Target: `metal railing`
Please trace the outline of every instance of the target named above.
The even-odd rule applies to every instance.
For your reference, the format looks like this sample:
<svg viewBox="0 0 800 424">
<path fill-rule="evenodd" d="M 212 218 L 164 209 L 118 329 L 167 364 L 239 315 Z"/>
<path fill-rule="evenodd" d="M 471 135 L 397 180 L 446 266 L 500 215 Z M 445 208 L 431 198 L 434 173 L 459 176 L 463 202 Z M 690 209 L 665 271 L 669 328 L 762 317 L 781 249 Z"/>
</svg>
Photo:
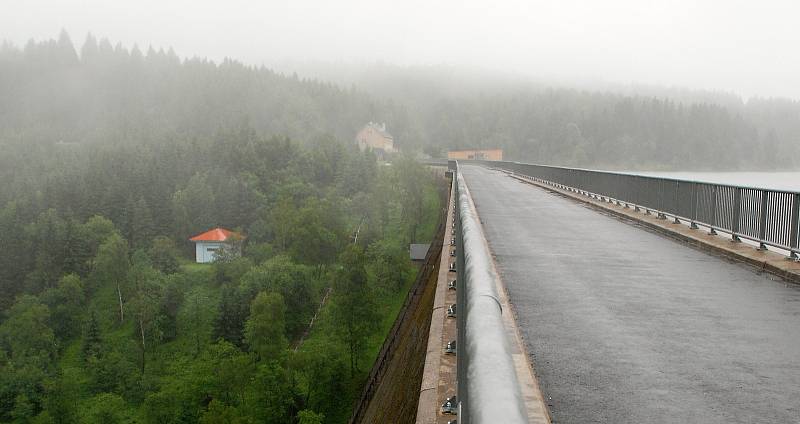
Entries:
<svg viewBox="0 0 800 424">
<path fill-rule="evenodd" d="M 454 235 L 456 247 L 457 345 L 457 395 L 459 403 L 458 423 L 463 424 L 503 423 L 508 424 L 526 423 L 525 404 L 520 389 L 502 317 L 502 308 L 497 290 L 497 276 L 491 264 L 492 258 L 484 241 L 481 225 L 476 215 L 466 186 L 457 168 L 457 163 L 450 161 L 449 167 L 454 174 L 455 198 Z"/>
<path fill-rule="evenodd" d="M 575 168 L 560 167 L 503 161 L 474 161 L 480 164 L 505 170 L 543 183 L 612 201 L 639 209 L 645 209 L 645 213 L 656 212 L 661 219 L 670 216 L 677 222 L 684 219 L 694 228 L 699 224 L 709 228 L 714 233 L 721 231 L 729 234 L 734 241 L 745 239 L 758 243 L 761 250 L 770 246 L 788 251 L 790 259 L 798 259 L 800 239 L 798 232 L 800 217 L 800 193 L 762 188 L 730 185 Z"/>
</svg>

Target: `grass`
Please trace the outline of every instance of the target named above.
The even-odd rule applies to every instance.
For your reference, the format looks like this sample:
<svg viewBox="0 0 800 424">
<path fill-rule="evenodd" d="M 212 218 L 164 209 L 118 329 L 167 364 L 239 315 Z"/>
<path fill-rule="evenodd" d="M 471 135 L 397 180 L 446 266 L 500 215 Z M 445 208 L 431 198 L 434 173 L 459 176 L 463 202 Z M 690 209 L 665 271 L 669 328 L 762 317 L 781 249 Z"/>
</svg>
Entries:
<svg viewBox="0 0 800 424">
<path fill-rule="evenodd" d="M 181 264 L 181 270 L 188 275 L 196 273 L 211 272 L 212 268 L 211 264 L 198 263 L 192 262 L 188 262 Z"/>
</svg>

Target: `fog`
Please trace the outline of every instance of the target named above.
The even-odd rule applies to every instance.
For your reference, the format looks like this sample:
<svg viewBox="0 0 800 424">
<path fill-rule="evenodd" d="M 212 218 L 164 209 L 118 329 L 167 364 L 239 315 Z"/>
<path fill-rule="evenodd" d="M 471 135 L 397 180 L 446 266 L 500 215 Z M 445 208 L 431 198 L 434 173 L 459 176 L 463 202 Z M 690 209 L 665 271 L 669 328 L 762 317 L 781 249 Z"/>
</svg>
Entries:
<svg viewBox="0 0 800 424">
<path fill-rule="evenodd" d="M 228 56 L 250 64 L 262 64 L 288 71 L 305 63 L 327 63 L 354 66 L 378 62 L 408 66 L 444 65 L 498 72 L 563 84 L 638 84 L 671 86 L 732 92 L 745 97 L 758 96 L 800 97 L 800 29 L 797 25 L 800 4 L 790 1 L 652 1 L 630 0 L 584 1 L 464 0 L 428 1 L 342 0 L 334 2 L 304 0 L 282 1 L 162 1 L 148 0 L 113 2 L 99 0 L 69 1 L 4 1 L 0 2 L 0 38 L 22 45 L 30 38 L 38 40 L 55 37 L 60 29 L 66 29 L 79 44 L 88 32 L 127 45 L 173 47 L 179 55 L 207 57 L 218 61 Z"/>
</svg>

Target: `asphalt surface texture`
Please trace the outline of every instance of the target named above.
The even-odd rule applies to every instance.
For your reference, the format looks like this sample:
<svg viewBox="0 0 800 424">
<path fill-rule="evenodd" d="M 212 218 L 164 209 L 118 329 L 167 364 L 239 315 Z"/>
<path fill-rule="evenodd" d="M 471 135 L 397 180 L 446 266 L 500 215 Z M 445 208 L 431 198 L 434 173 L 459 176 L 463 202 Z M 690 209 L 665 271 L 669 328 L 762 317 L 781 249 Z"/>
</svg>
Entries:
<svg viewBox="0 0 800 424">
<path fill-rule="evenodd" d="M 800 288 L 748 266 L 697 250 L 543 189 L 515 180 L 500 172 L 474 166 L 461 167 L 514 309 L 554 423 L 800 423 Z"/>
</svg>

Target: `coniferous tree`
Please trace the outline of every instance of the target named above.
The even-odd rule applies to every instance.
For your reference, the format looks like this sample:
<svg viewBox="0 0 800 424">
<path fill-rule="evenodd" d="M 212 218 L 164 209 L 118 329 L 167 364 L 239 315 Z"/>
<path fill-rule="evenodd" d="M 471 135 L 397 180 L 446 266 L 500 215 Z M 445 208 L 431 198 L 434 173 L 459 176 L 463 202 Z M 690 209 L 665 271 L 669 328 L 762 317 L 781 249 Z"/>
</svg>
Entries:
<svg viewBox="0 0 800 424">
<path fill-rule="evenodd" d="M 153 237 L 154 225 L 152 215 L 144 196 L 140 196 L 133 206 L 130 216 L 130 230 L 131 244 L 135 249 L 146 248 L 150 243 Z"/>
<path fill-rule="evenodd" d="M 243 338 L 244 324 L 249 311 L 249 302 L 243 300 L 238 290 L 234 287 L 225 285 L 222 290 L 222 295 L 219 306 L 217 317 L 214 324 L 214 339 L 223 339 L 239 347 L 244 347 Z"/>
<path fill-rule="evenodd" d="M 285 321 L 286 307 L 282 297 L 279 293 L 261 292 L 253 300 L 250 306 L 250 313 L 244 327 L 244 338 L 251 351 L 256 352 L 262 361 L 279 359 L 289 345 L 285 333 Z"/>
<path fill-rule="evenodd" d="M 355 375 L 359 368 L 358 360 L 364 349 L 367 337 L 378 326 L 376 306 L 373 289 L 369 286 L 367 273 L 365 267 L 366 260 L 363 252 L 358 246 L 351 246 L 346 249 L 340 257 L 341 267 L 333 276 L 333 292 L 331 300 L 333 311 L 333 318 L 336 324 L 336 330 L 341 336 L 348 347 L 350 362 L 351 375 Z"/>
<path fill-rule="evenodd" d="M 127 243 L 120 235 L 115 233 L 110 236 L 100 245 L 95 261 L 95 268 L 92 277 L 97 286 L 108 284 L 113 285 L 116 290 L 118 305 L 119 319 L 120 323 L 124 321 L 125 316 L 124 299 L 127 294 L 123 294 L 123 287 L 126 287 L 127 277 L 130 266 Z"/>
<path fill-rule="evenodd" d="M 91 310 L 87 321 L 85 327 L 81 350 L 82 357 L 85 362 L 89 362 L 93 359 L 97 359 L 101 355 L 102 351 L 103 342 L 100 328 L 95 310 Z"/>
</svg>

